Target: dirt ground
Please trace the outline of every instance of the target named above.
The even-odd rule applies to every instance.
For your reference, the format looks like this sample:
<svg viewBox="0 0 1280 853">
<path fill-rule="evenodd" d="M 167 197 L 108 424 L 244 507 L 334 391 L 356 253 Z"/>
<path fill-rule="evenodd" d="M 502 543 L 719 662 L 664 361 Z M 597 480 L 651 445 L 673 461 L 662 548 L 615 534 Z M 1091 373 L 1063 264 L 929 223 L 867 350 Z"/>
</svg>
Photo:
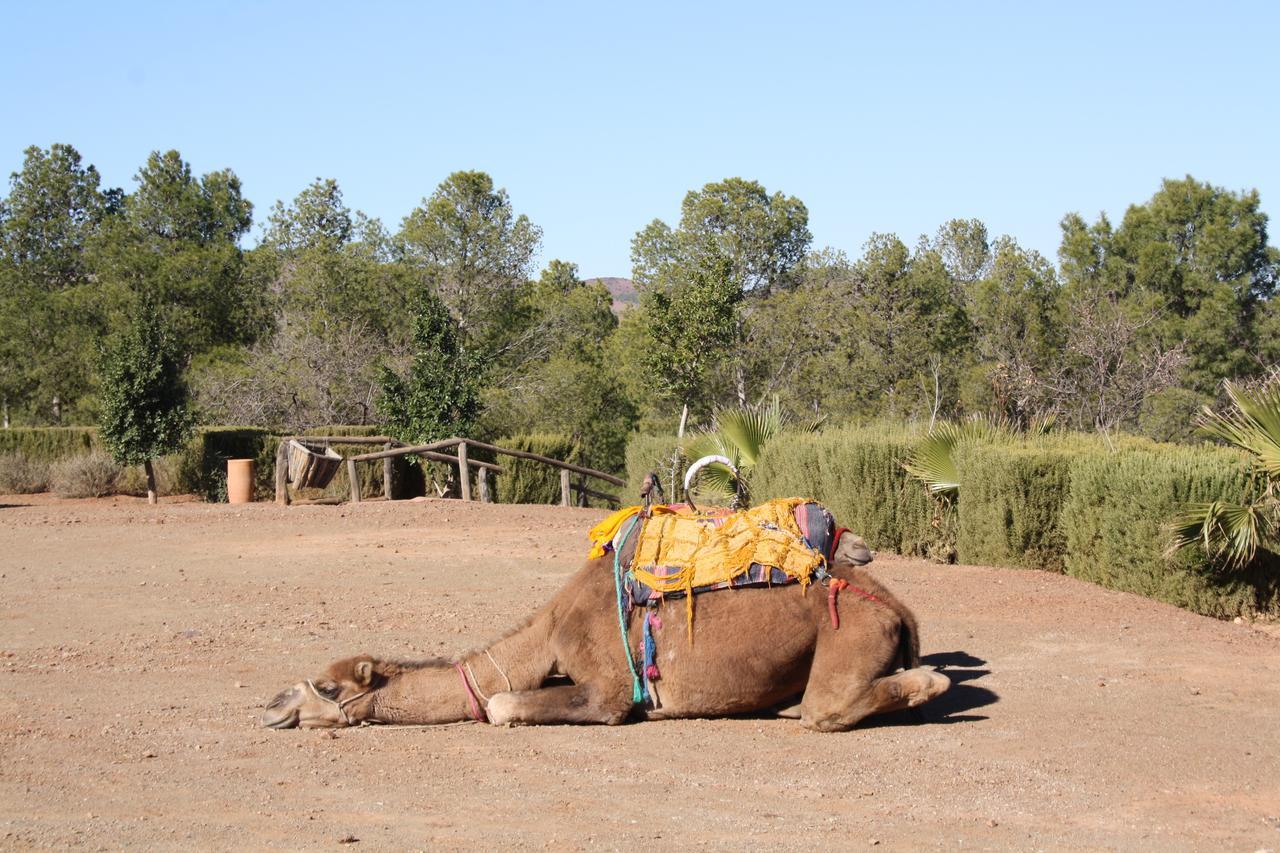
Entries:
<svg viewBox="0 0 1280 853">
<path fill-rule="evenodd" d="M 885 717 L 845 734 L 812 734 L 795 721 L 764 718 L 643 723 L 619 727 L 498 728 L 469 723 L 431 729 L 363 728 L 326 733 L 260 730 L 256 717 L 271 695 L 337 657 L 363 650 L 397 656 L 450 655 L 499 634 L 547 598 L 579 564 L 598 511 L 434 502 L 291 508 L 170 503 L 152 508 L 129 499 L 71 504 L 41 497 L 8 497 L 0 510 L 0 848 L 296 849 L 667 848 L 749 849 L 1096 848 L 1254 850 L 1280 848 L 1280 638 L 1247 624 L 1223 623 L 1061 576 L 882 557 L 871 566 L 921 618 L 924 660 L 953 678 L 952 691 L 914 716 Z"/>
</svg>

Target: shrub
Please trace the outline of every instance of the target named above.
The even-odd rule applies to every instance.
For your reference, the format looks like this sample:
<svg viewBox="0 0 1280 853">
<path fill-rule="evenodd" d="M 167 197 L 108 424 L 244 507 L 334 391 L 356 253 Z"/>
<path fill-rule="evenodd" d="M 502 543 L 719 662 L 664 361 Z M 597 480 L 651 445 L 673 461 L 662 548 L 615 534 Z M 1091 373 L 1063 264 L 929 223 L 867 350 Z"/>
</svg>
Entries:
<svg viewBox="0 0 1280 853">
<path fill-rule="evenodd" d="M 499 456 L 496 461 L 503 467 L 504 473 L 496 478 L 496 500 L 503 503 L 558 504 L 561 500 L 560 471 L 543 463 L 507 456 Z M 498 447 L 535 453 L 578 465 L 580 457 L 580 446 L 568 435 L 545 433 L 533 433 L 502 438 L 494 442 Z M 588 477 L 588 487 L 598 490 L 612 489 L 606 483 Z M 478 459 L 482 454 L 476 453 Z"/>
<path fill-rule="evenodd" d="M 908 475 L 903 466 L 919 438 L 907 429 L 872 426 L 829 430 L 816 434 L 787 434 L 773 442 L 752 476 L 752 494 L 756 501 L 783 496 L 812 497 L 827 506 L 840 524 L 863 536 L 872 548 L 948 561 L 955 557 L 955 517 L 928 494 L 925 486 Z"/>
<path fill-rule="evenodd" d="M 93 427 L 46 427 L 42 428 L 15 428 L 0 430 L 0 456 L 19 453 L 32 460 L 53 461 L 68 456 L 83 454 L 101 448 L 97 429 Z"/>
<path fill-rule="evenodd" d="M 1171 539 L 1170 520 L 1189 502 L 1223 499 L 1245 502 L 1251 488 L 1246 457 L 1238 452 L 1209 446 L 1181 447 L 1164 445 L 1152 450 L 1136 450 L 1116 455 L 1082 455 L 1072 464 L 1070 491 L 1060 519 L 1066 540 L 1066 573 L 1114 589 L 1136 593 L 1211 616 L 1226 617 L 1252 612 L 1280 612 L 1280 573 L 1275 573 L 1275 561 L 1268 555 L 1243 571 L 1227 571 L 1210 563 L 1202 552 L 1189 549 L 1166 555 Z"/>
<path fill-rule="evenodd" d="M 958 501 L 957 558 L 962 562 L 1063 572 L 1066 541 L 1061 526 L 1062 509 L 1068 497 L 1071 464 L 1081 451 L 1058 446 L 1039 446 L 1047 442 L 1012 441 L 993 445 L 977 445 L 962 449 L 956 458 L 964 492 Z"/>
<path fill-rule="evenodd" d="M 646 475 L 651 472 L 657 472 L 668 501 L 678 499 L 680 490 L 672 484 L 681 482 L 689 460 L 685 457 L 679 440 L 672 434 L 658 435 L 637 433 L 632 436 L 626 447 L 626 473 L 627 485 L 621 488 L 623 505 L 638 503 L 640 490 Z"/>
<path fill-rule="evenodd" d="M 50 479 L 50 462 L 29 457 L 23 452 L 0 455 L 0 493 L 13 494 L 30 494 L 48 491 Z"/>
<path fill-rule="evenodd" d="M 115 494 L 121 468 L 109 455 L 100 450 L 87 454 L 65 458 L 54 464 L 51 474 L 53 491 L 62 497 L 72 498 L 100 497 Z"/>
</svg>

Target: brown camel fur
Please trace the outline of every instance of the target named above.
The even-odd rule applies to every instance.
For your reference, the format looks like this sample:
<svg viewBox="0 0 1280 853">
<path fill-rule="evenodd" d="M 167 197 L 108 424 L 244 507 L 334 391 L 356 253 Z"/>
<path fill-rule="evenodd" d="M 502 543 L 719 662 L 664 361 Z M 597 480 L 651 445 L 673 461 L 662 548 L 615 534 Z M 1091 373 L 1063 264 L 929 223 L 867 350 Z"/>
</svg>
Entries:
<svg viewBox="0 0 1280 853">
<path fill-rule="evenodd" d="M 659 607 L 663 625 L 656 633 L 660 678 L 653 683 L 656 704 L 633 707 L 631 676 L 621 646 L 612 555 L 588 562 L 533 618 L 489 646 L 454 661 L 395 662 L 362 655 L 334 662 L 320 675 L 281 692 L 267 707 L 261 723 L 272 728 L 337 727 L 364 723 L 440 724 L 473 719 L 479 709 L 492 724 L 620 724 L 627 720 L 714 717 L 775 709 L 779 716 L 799 717 L 807 727 L 823 731 L 845 731 L 869 715 L 916 706 L 945 692 L 951 683 L 943 674 L 919 667 L 917 624 L 911 612 L 868 573 L 854 565 L 871 559 L 864 543 L 849 536 L 833 559 L 831 574 L 851 584 L 838 595 L 839 629 L 831 624 L 826 586 L 730 589 L 701 594 L 694 598 L 693 643 L 689 641 L 684 598 L 671 600 Z M 627 637 L 638 670 L 641 665 L 642 617 L 632 616 Z"/>
</svg>

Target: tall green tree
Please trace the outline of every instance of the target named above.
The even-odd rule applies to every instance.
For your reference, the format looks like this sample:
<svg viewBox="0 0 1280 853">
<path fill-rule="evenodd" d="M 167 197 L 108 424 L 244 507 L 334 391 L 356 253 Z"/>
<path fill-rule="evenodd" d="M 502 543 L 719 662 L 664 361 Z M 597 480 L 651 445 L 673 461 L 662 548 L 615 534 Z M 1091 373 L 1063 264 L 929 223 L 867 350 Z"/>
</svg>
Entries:
<svg viewBox="0 0 1280 853">
<path fill-rule="evenodd" d="M 149 503 L 156 503 L 157 496 L 153 459 L 177 451 L 190 434 L 194 421 L 183 371 L 183 355 L 173 338 L 164 330 L 155 307 L 144 299 L 139 304 L 128 328 L 106 347 L 101 360 L 102 408 L 99 425 L 104 444 L 118 464 L 143 464 L 146 472 Z"/>
<path fill-rule="evenodd" d="M 969 410 L 1009 419 L 1023 425 L 1056 407 L 1042 379 L 1053 373 L 1064 345 L 1064 321 L 1060 286 L 1055 267 L 1036 251 L 1023 249 L 1011 237 L 997 239 L 985 276 L 968 282 L 966 308 L 973 331 L 973 353 L 975 361 L 968 374 L 964 395 Z"/>
<path fill-rule="evenodd" d="M 619 470 L 624 466 L 626 442 L 638 416 L 616 361 L 610 356 L 609 343 L 619 324 L 611 309 L 612 297 L 603 283 L 581 281 L 576 264 L 553 259 L 528 289 L 532 332 L 542 355 L 527 362 L 524 369 L 487 388 L 484 397 L 488 432 L 499 434 L 539 431 L 570 435 L 578 442 L 583 463 L 605 470 Z"/>
<path fill-rule="evenodd" d="M 6 424 L 12 413 L 32 424 L 77 421 L 87 415 L 85 401 L 94 386 L 94 342 L 105 332 L 110 314 L 119 301 L 109 285 L 96 279 L 87 248 L 119 204 L 120 191 L 101 191 L 99 174 L 71 145 L 55 144 L 47 150 L 34 146 L 26 150 L 22 169 L 11 176 L 9 193 L 0 203 L 0 359 L 6 366 L 0 373 L 0 400 Z"/>
<path fill-rule="evenodd" d="M 1091 297 L 1103 293 L 1120 302 L 1145 301 L 1162 307 L 1157 335 L 1166 348 L 1183 345 L 1187 354 L 1180 378 L 1186 386 L 1203 394 L 1215 394 L 1222 379 L 1250 374 L 1257 367 L 1250 357 L 1257 309 L 1274 292 L 1280 275 L 1276 252 L 1267 245 L 1267 220 L 1257 190 L 1235 193 L 1189 177 L 1165 180 L 1150 201 L 1129 207 L 1119 227 L 1113 229 L 1104 216 L 1090 227 L 1075 213 L 1064 219 L 1061 258 L 1066 283 L 1072 291 L 1092 290 Z"/>
<path fill-rule="evenodd" d="M 541 238 L 541 230 L 524 215 L 516 215 L 505 189 L 495 188 L 492 178 L 482 171 L 458 171 L 446 178 L 424 202 L 404 219 L 398 238 L 404 262 L 416 270 L 422 282 L 441 298 L 454 317 L 467 347 L 500 357 L 509 342 L 504 337 L 521 305 L 520 291 L 527 283 Z"/>
<path fill-rule="evenodd" d="M 648 335 L 641 357 L 651 388 L 683 409 L 682 424 L 689 412 L 708 414 L 717 402 L 707 394 L 709 374 L 727 359 L 738 336 L 737 308 L 742 298 L 742 289 L 731 279 L 728 261 L 704 256 L 698 267 L 686 270 L 687 280 L 662 287 L 652 287 L 641 291 L 641 307 Z"/>
<path fill-rule="evenodd" d="M 444 303 L 431 289 L 423 288 L 414 321 L 412 360 L 406 373 L 402 375 L 387 367 L 382 372 L 382 396 L 378 404 L 394 436 L 411 444 L 432 442 L 455 436 L 466 437 L 473 435 L 480 407 L 479 390 L 479 374 L 476 364 L 464 345 L 460 328 Z"/>
<path fill-rule="evenodd" d="M 231 170 L 213 171 L 198 178 L 177 150 L 152 153 L 135 177 L 137 188 L 124 199 L 123 214 L 101 231 L 94 251 L 97 268 L 101 276 L 164 308 L 165 317 L 184 350 L 198 354 L 220 345 L 252 343 L 270 324 L 264 283 L 246 276 L 244 255 L 238 243 L 252 223 L 252 204 L 242 196 L 240 181 Z"/>
<path fill-rule="evenodd" d="M 844 381 L 851 384 L 846 390 L 856 410 L 866 413 L 891 413 L 899 416 L 934 415 L 945 405 L 955 405 L 960 359 L 968 346 L 969 322 L 963 306 L 953 296 L 955 285 L 939 252 L 924 243 L 913 252 L 894 235 L 876 234 L 867 242 L 863 257 L 854 265 L 851 291 L 844 312 L 850 343 Z"/>
<path fill-rule="evenodd" d="M 670 304 L 676 291 L 695 279 L 702 279 L 699 292 L 705 298 L 708 275 L 722 277 L 724 289 L 735 289 L 733 335 L 742 348 L 749 349 L 749 318 L 757 303 L 776 290 L 794 286 L 812 237 L 808 227 L 808 210 L 799 199 L 776 192 L 770 195 L 760 183 L 735 177 L 707 184 L 700 190 L 688 192 L 683 200 L 679 225 L 674 229 L 657 219 L 637 233 L 632 243 L 633 277 L 641 293 L 663 293 Z M 749 388 L 748 359 L 731 352 L 732 392 L 739 405 L 746 404 L 755 389 Z"/>
</svg>

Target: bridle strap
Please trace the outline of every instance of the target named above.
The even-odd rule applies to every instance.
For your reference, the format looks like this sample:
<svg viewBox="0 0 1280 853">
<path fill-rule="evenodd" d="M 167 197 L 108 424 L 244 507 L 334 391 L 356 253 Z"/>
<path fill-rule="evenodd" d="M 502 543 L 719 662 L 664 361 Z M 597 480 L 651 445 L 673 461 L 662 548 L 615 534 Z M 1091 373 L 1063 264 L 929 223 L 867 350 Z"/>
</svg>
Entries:
<svg viewBox="0 0 1280 853">
<path fill-rule="evenodd" d="M 311 679 L 307 679 L 305 683 L 314 696 L 324 702 L 331 704 L 337 708 L 344 723 L 349 727 L 356 724 L 350 718 L 345 709 L 347 705 L 373 692 L 368 690 L 347 698 L 340 702 L 326 696 L 317 689 Z"/>
<path fill-rule="evenodd" d="M 487 722 L 486 715 L 475 694 L 463 668 L 460 663 L 455 663 L 454 667 L 462 681 L 467 697 L 472 717 L 477 722 Z"/>
</svg>

